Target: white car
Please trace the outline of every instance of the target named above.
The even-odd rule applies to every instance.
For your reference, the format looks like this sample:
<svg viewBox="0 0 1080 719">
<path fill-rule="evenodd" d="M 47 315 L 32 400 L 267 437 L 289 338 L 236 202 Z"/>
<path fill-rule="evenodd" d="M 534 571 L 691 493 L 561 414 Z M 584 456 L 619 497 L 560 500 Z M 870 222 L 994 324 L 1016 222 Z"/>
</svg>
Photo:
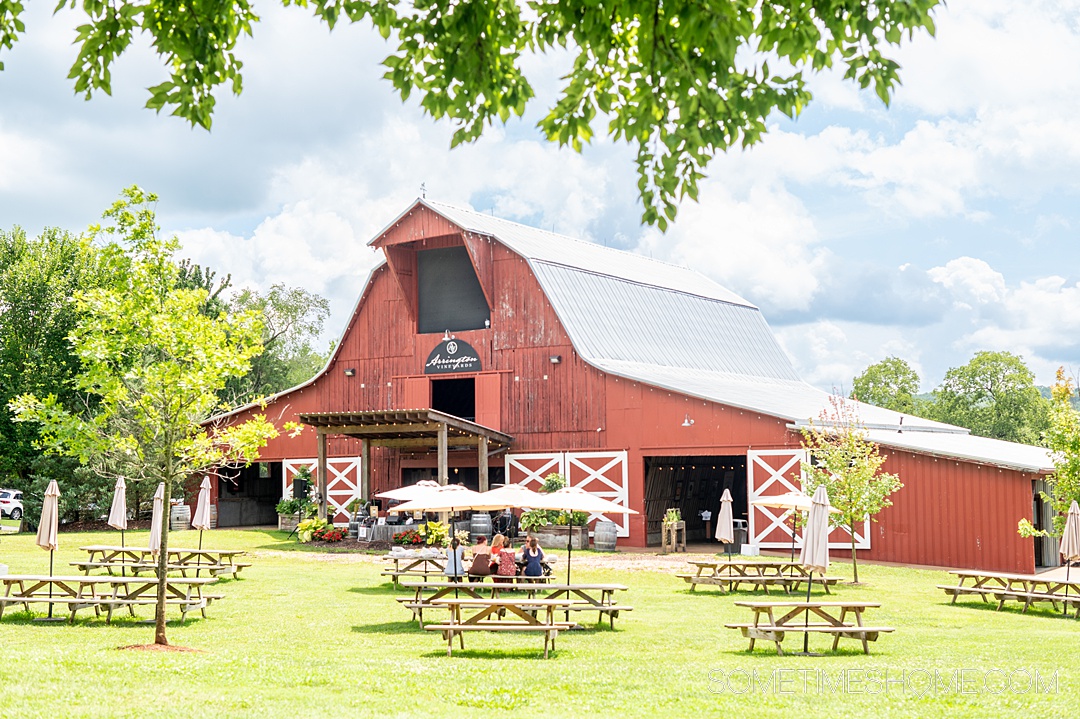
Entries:
<svg viewBox="0 0 1080 719">
<path fill-rule="evenodd" d="M 0 489 L 0 517 L 6 516 L 16 520 L 22 519 L 23 515 L 22 492 L 10 489 Z"/>
</svg>

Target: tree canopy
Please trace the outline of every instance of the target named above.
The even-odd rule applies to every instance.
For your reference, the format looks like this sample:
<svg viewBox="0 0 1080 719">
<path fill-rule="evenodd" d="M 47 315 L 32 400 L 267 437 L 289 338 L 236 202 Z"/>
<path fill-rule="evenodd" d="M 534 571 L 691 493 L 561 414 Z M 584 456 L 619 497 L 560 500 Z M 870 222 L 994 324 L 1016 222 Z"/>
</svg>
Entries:
<svg viewBox="0 0 1080 719">
<path fill-rule="evenodd" d="M 892 504 L 889 496 L 903 487 L 898 475 L 882 472 L 881 468 L 887 458 L 871 440 L 857 413 L 856 405 L 834 396 L 831 407 L 823 411 L 817 421 L 812 420 L 801 430 L 804 448 L 808 451 L 811 461 L 803 464 L 804 492 L 811 496 L 818 486 L 825 486 L 831 505 L 840 512 L 829 517 L 834 526 L 845 526 L 850 533 L 854 577 L 853 582 L 858 583 L 855 528 Z"/>
<path fill-rule="evenodd" d="M 568 47 L 575 60 L 553 105 L 538 125 L 548 139 L 579 150 L 605 122 L 607 135 L 635 146 L 644 221 L 665 228 L 683 197 L 695 198 L 707 164 L 718 151 L 755 144 L 766 130 L 766 120 L 776 112 L 794 118 L 813 98 L 806 84 L 807 74 L 838 66 L 847 78 L 873 91 L 886 104 L 899 81 L 899 65 L 886 54 L 919 30 L 934 34 L 932 11 L 940 0 L 818 0 L 814 2 L 737 0 L 643 2 L 620 0 L 586 3 L 563 0 L 473 0 L 465 3 L 446 0 L 282 0 L 283 4 L 308 8 L 332 29 L 340 21 L 369 22 L 386 38 L 395 37 L 397 49 L 383 61 L 385 76 L 405 100 L 415 92 L 425 113 L 454 122 L 453 145 L 478 138 L 486 126 L 523 114 L 535 91 L 523 68 L 523 56 Z M 223 84 L 238 95 L 242 88 L 242 64 L 235 45 L 260 20 L 248 0 L 171 2 L 167 0 L 118 0 L 108 3 L 61 0 L 56 9 L 79 9 L 87 16 L 74 38 L 79 51 L 69 73 L 76 92 L 88 98 L 98 91 L 111 92 L 113 62 L 127 51 L 137 36 L 146 35 L 167 69 L 162 82 L 149 88 L 148 108 L 169 111 L 197 126 L 211 127 L 216 92 Z M 24 31 L 24 0 L 0 0 L 0 50 L 11 49 Z"/>
<path fill-rule="evenodd" d="M 1009 441 L 1040 445 L 1043 433 L 1049 426 L 1050 404 L 1035 385 L 1035 376 L 1020 357 L 1008 352 L 980 351 L 967 364 L 949 370 L 940 386 L 934 390 L 933 404 L 927 413 L 931 418 L 969 428 L 974 434 Z"/>
<path fill-rule="evenodd" d="M 916 402 L 915 397 L 919 392 L 921 380 L 919 376 L 907 362 L 891 355 L 880 362 L 870 365 L 858 376 L 854 378 L 852 391 L 850 397 L 866 403 L 905 413 L 914 414 L 916 410 Z"/>
</svg>

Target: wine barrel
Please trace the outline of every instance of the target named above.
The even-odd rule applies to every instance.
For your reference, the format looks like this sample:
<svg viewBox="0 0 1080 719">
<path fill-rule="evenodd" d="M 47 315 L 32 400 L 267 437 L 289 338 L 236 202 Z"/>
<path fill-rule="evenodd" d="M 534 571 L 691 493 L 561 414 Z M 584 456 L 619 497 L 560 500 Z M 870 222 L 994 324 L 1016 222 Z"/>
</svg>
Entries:
<svg viewBox="0 0 1080 719">
<path fill-rule="evenodd" d="M 607 551 L 612 552 L 616 550 L 617 535 L 618 529 L 617 525 L 613 522 L 604 520 L 600 520 L 595 523 L 594 530 L 594 548 L 598 551 Z"/>
<path fill-rule="evenodd" d="M 176 504 L 171 507 L 170 514 L 170 531 L 186 530 L 190 529 L 191 510 L 189 506 L 185 504 Z"/>
<path fill-rule="evenodd" d="M 492 523 L 490 514 L 483 512 L 474 512 L 471 517 L 470 524 L 470 542 L 475 543 L 478 537 L 482 536 L 490 538 L 492 535 Z"/>
</svg>

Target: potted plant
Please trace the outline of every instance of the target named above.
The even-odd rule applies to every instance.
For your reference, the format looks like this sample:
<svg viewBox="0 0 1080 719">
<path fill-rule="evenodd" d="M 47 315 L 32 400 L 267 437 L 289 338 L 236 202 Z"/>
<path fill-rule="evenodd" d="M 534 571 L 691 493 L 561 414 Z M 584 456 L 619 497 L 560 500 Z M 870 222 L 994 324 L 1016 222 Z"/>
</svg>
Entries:
<svg viewBox="0 0 1080 719">
<path fill-rule="evenodd" d="M 585 549 L 589 548 L 588 515 L 583 512 L 570 513 L 553 510 L 532 510 L 521 515 L 521 527 L 530 535 L 536 537 L 542 546 L 554 548 L 566 547 L 569 534 L 572 549 Z M 567 485 L 565 479 L 560 473 L 551 473 L 546 477 L 541 491 L 547 493 L 553 492 Z"/>
<path fill-rule="evenodd" d="M 278 515 L 278 529 L 291 532 L 299 522 L 315 516 L 318 510 L 317 504 L 308 497 L 302 499 L 294 498 L 282 498 L 275 507 Z M 294 480 L 310 481 L 310 468 L 303 466 L 296 471 Z"/>
</svg>

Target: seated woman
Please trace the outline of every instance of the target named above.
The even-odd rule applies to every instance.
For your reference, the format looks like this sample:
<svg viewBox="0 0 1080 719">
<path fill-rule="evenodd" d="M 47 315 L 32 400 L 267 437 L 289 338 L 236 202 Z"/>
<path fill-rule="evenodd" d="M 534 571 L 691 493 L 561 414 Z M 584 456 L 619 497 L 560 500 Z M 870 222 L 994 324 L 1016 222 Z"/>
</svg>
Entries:
<svg viewBox="0 0 1080 719">
<path fill-rule="evenodd" d="M 491 575 L 491 550 L 488 546 L 486 536 L 480 536 L 473 550 L 473 560 L 468 571 L 469 579 L 482 582 L 486 576 Z"/>
<path fill-rule="evenodd" d="M 451 582 L 460 582 L 465 574 L 464 561 L 464 548 L 461 544 L 460 540 L 455 537 L 451 542 L 450 546 L 447 551 L 447 563 L 443 572 Z"/>
<path fill-rule="evenodd" d="M 501 583 L 506 583 L 510 581 L 508 577 L 516 576 L 517 572 L 517 566 L 515 560 L 513 551 L 508 539 L 502 535 L 497 535 L 492 546 L 492 563 L 496 569 L 493 581 Z"/>
<path fill-rule="evenodd" d="M 534 537 L 530 537 L 523 552 L 523 558 L 525 565 L 523 572 L 524 576 L 529 577 L 531 581 L 538 581 L 543 575 L 542 561 L 544 557 L 544 553 L 539 547 L 538 540 Z"/>
</svg>

